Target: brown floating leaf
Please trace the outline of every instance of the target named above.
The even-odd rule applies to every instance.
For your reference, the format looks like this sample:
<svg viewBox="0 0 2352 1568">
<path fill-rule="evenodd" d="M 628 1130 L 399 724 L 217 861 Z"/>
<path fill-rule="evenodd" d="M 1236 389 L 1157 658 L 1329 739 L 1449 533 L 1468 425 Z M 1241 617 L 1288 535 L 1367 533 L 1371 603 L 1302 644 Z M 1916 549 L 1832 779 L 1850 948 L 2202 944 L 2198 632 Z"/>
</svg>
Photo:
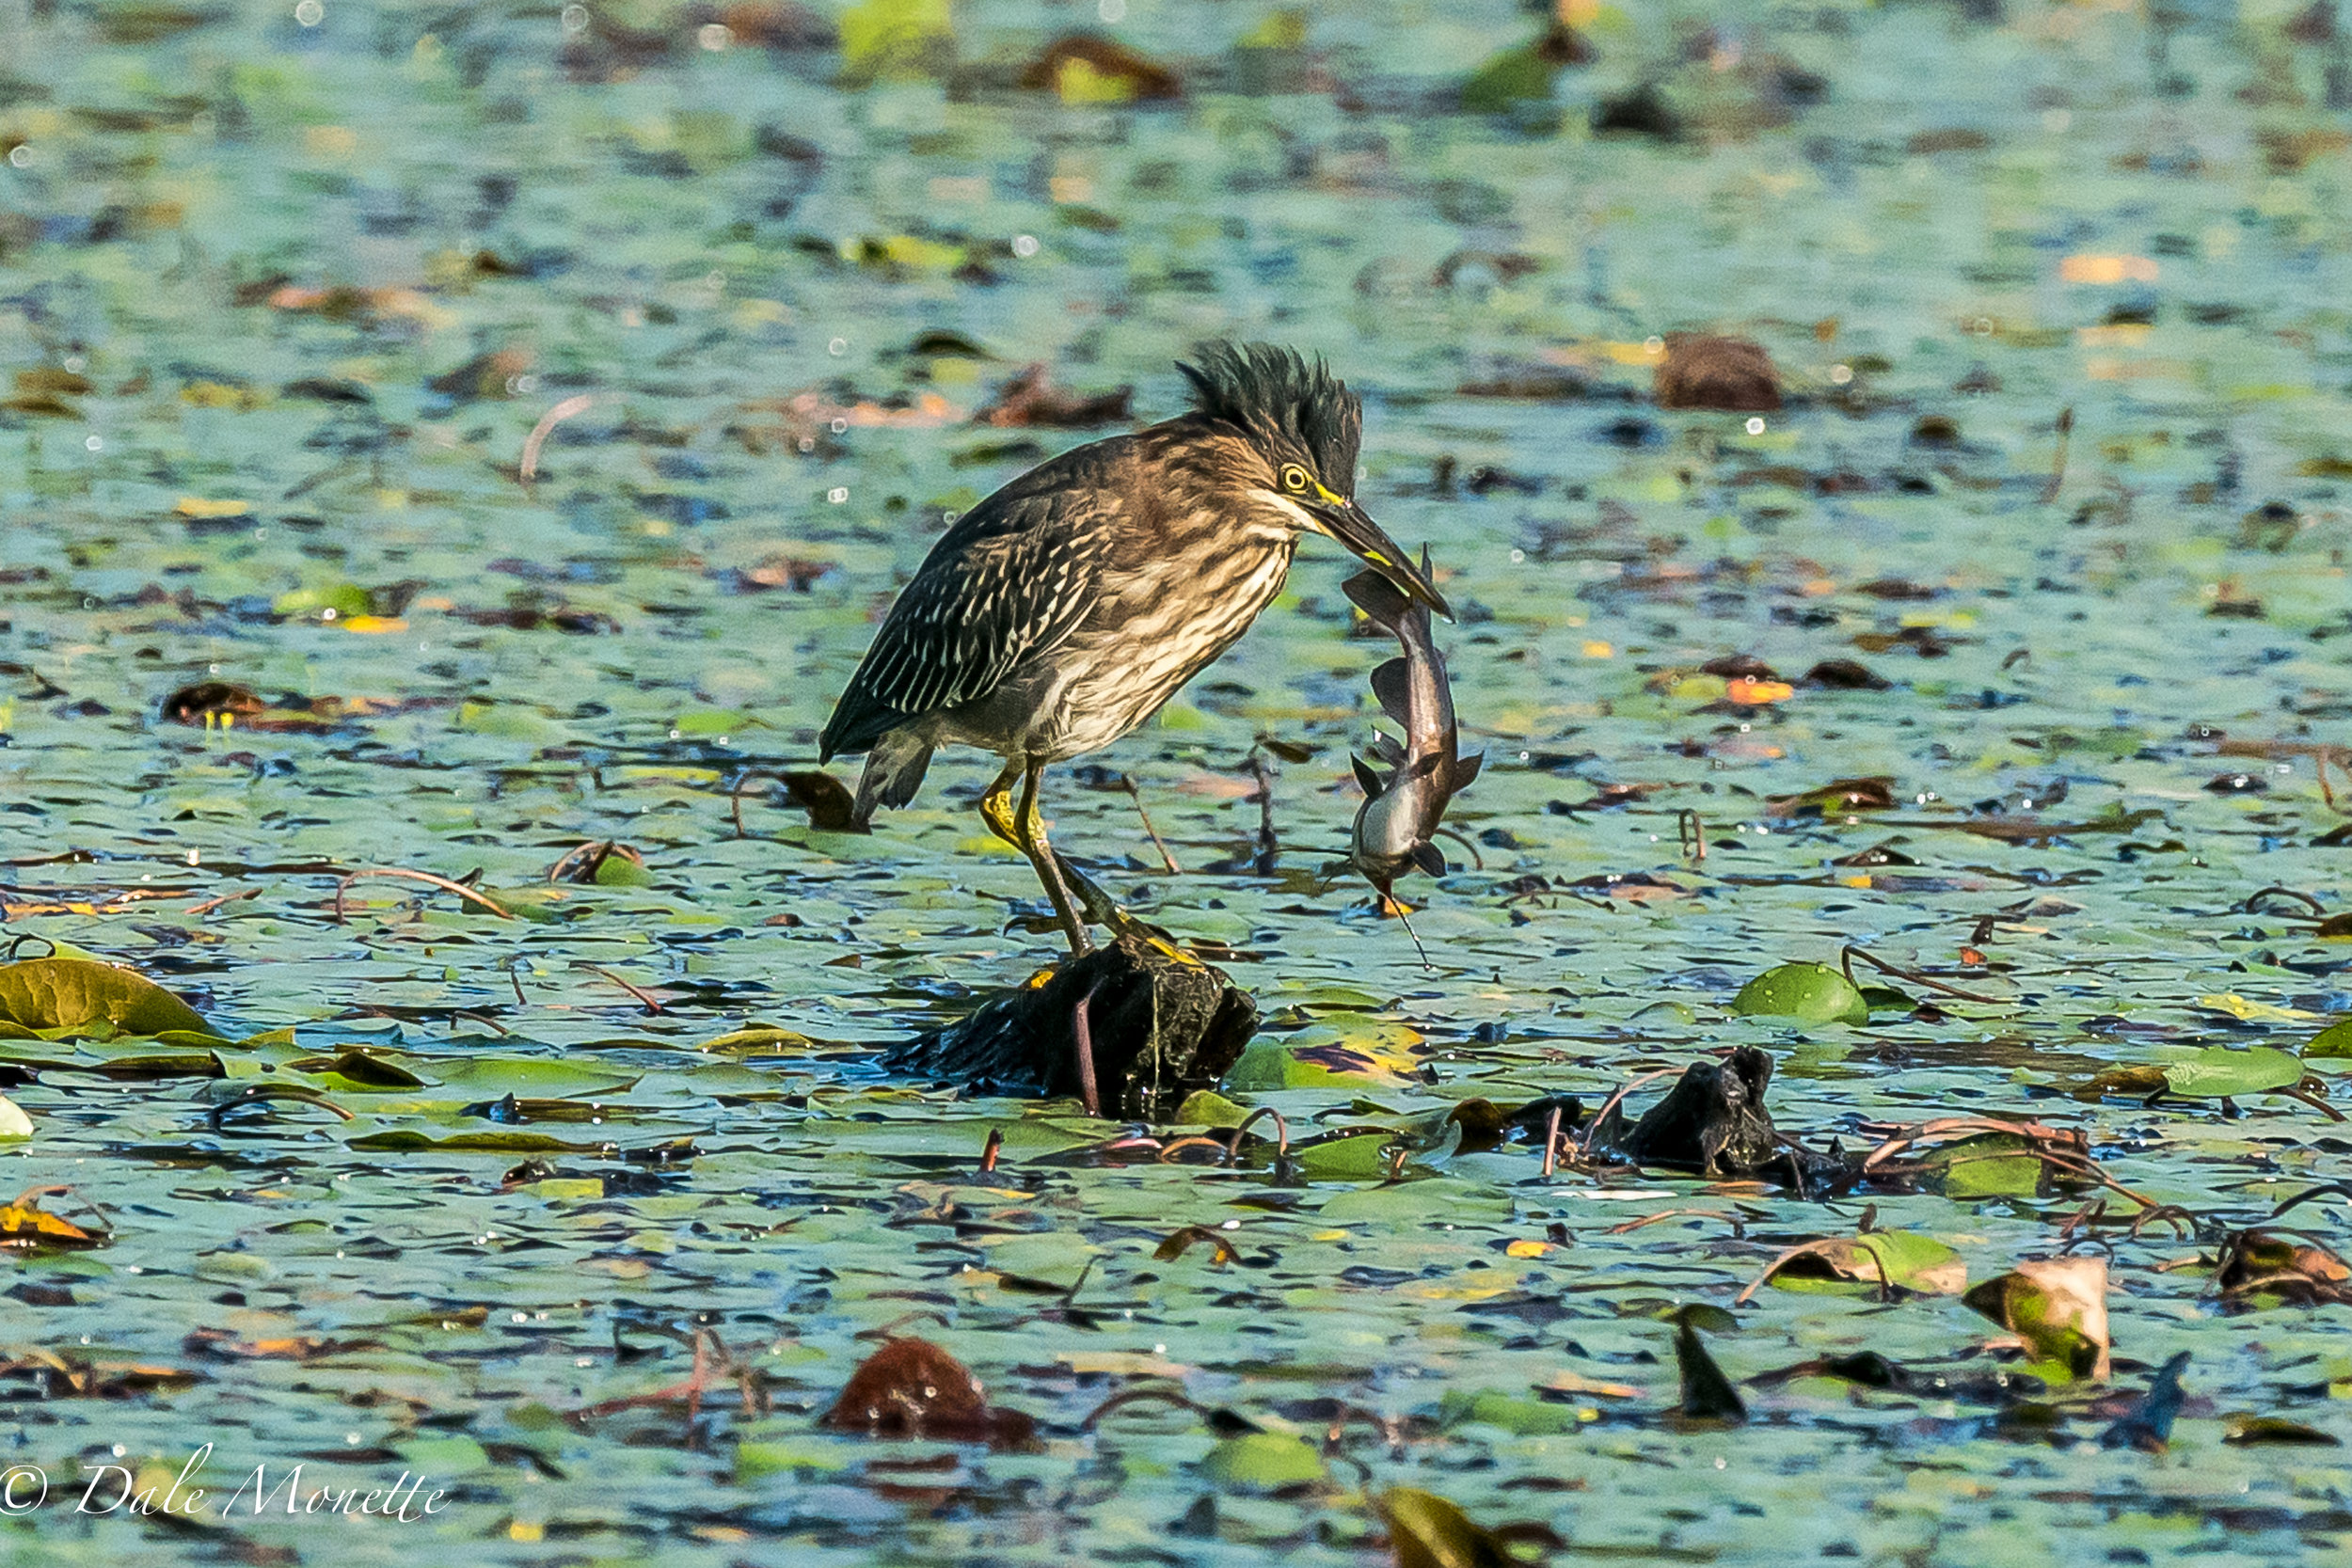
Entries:
<svg viewBox="0 0 2352 1568">
<path fill-rule="evenodd" d="M 43 1399 L 91 1398 L 120 1400 L 153 1391 L 183 1389 L 206 1381 L 204 1374 L 177 1368 L 128 1362 L 96 1360 L 86 1350 L 54 1351 L 35 1346 L 0 1362 L 0 1379 L 29 1379 Z"/>
<path fill-rule="evenodd" d="M 1857 661 L 1842 658 L 1835 658 L 1816 662 L 1801 678 L 1801 685 L 1836 689 L 1857 689 L 1879 690 L 1887 689 L 1893 684 Z"/>
<path fill-rule="evenodd" d="M 1599 101 L 1592 111 L 1591 125 L 1596 135 L 1650 135 L 1668 142 L 1679 137 L 1683 123 L 1654 84 L 1644 83 L 1627 93 Z"/>
<path fill-rule="evenodd" d="M 0 1246 L 26 1249 L 45 1246 L 79 1250 L 103 1245 L 111 1239 L 111 1232 L 103 1227 L 94 1231 L 45 1211 L 39 1204 L 42 1196 L 69 1194 L 73 1190 L 63 1185 L 35 1185 L 0 1209 Z"/>
<path fill-rule="evenodd" d="M 2352 1304 L 2352 1265 L 2326 1247 L 2303 1238 L 2278 1231 L 2252 1229 L 2230 1233 L 2220 1245 L 2214 1283 L 2223 1298 L 2236 1303 L 2265 1294 L 2301 1305 Z"/>
<path fill-rule="evenodd" d="M 247 729 L 263 733 L 318 733 L 365 719 L 445 706 L 449 699 L 436 697 L 398 698 L 322 696 L 308 698 L 287 695 L 274 705 L 245 686 L 220 681 L 203 681 L 178 689 L 164 699 L 159 714 L 167 721 L 198 727 Z"/>
<path fill-rule="evenodd" d="M 847 787 L 827 772 L 813 769 L 793 771 L 779 776 L 792 804 L 808 812 L 810 827 L 820 832 L 870 832 L 870 827 L 857 819 L 853 799 Z"/>
<path fill-rule="evenodd" d="M 1666 357 L 1655 370 L 1655 396 L 1661 407 L 1750 412 L 1775 412 L 1783 406 L 1777 372 L 1763 347 L 1744 338 L 1692 333 L 1670 333 L 1665 336 Z"/>
<path fill-rule="evenodd" d="M 2014 1332 L 2037 1360 L 2060 1364 L 2074 1376 L 2105 1380 L 2110 1373 L 2110 1341 L 2106 1306 L 2106 1263 L 2103 1258 L 2068 1258 L 2021 1262 L 2013 1272 L 1994 1277 L 1967 1291 L 1962 1299 L 1968 1307 Z"/>
<path fill-rule="evenodd" d="M 429 388 L 462 402 L 482 399 L 504 399 L 513 397 L 521 389 L 516 383 L 528 372 L 533 356 L 527 348 L 502 348 L 475 356 L 462 365 L 427 382 Z"/>
<path fill-rule="evenodd" d="M 246 687 L 221 681 L 204 681 L 178 689 L 166 698 L 162 705 L 162 715 L 167 721 L 209 728 L 224 714 L 241 719 L 263 711 L 266 705 L 261 697 Z"/>
<path fill-rule="evenodd" d="M 837 40 L 837 32 L 831 19 L 814 8 L 786 0 L 742 0 L 723 7 L 718 17 L 737 41 L 782 52 L 829 47 Z"/>
<path fill-rule="evenodd" d="M 1892 809 L 1895 805 L 1893 777 L 1881 775 L 1840 779 L 1796 795 L 1772 799 L 1768 803 L 1772 815 L 1782 817 L 1828 816 L 1836 813 Z"/>
<path fill-rule="evenodd" d="M 1182 82 L 1174 72 L 1120 43 L 1101 36 L 1079 34 L 1058 39 L 1021 71 L 1018 84 L 1025 89 L 1057 91 L 1068 102 L 1168 101 L 1182 98 Z"/>
<path fill-rule="evenodd" d="M 750 565 L 723 574 L 731 593 L 757 593 L 785 588 L 796 593 L 809 593 L 817 581 L 839 568 L 834 561 L 804 558 L 786 553 L 770 553 Z"/>
<path fill-rule="evenodd" d="M 1073 393 L 1052 385 L 1045 363 L 1031 363 L 1005 383 L 992 403 L 975 415 L 975 422 L 1000 427 L 1080 428 L 1132 420 L 1133 386 L 1124 384 L 1113 390 L 1095 394 Z"/>
<path fill-rule="evenodd" d="M 819 1419 L 822 1427 L 888 1439 L 923 1438 L 955 1442 L 984 1442 L 997 1448 L 1023 1448 L 1034 1442 L 1034 1421 L 1024 1414 L 992 1408 L 979 1381 L 947 1351 L 926 1339 L 911 1337 L 891 1338 L 857 1368 L 834 1406 Z"/>
<path fill-rule="evenodd" d="M 94 388 L 85 376 L 53 367 L 36 367 L 15 372 L 13 395 L 0 404 L 0 408 L 22 414 L 56 418 L 80 418 L 80 407 L 66 401 L 68 397 L 88 393 Z"/>
<path fill-rule="evenodd" d="M 1867 652 L 1882 654 L 1905 651 L 1929 658 L 1947 657 L 1960 640 L 1947 639 L 1931 627 L 1909 626 L 1895 632 L 1868 632 L 1856 634 L 1852 640 L 1854 644 Z"/>
<path fill-rule="evenodd" d="M 1183 1227 L 1170 1234 L 1154 1249 L 1153 1258 L 1160 1261 L 1171 1261 L 1183 1257 L 1194 1244 L 1206 1244 L 1212 1248 L 1212 1264 L 1219 1268 L 1238 1260 L 1241 1255 L 1225 1235 L 1207 1226 L 1195 1225 Z"/>
<path fill-rule="evenodd" d="M 2287 1418 L 2237 1413 L 2226 1418 L 2224 1439 L 2226 1443 L 2244 1446 L 2269 1445 L 2342 1446 L 2342 1439 L 2317 1428 Z"/>
<path fill-rule="evenodd" d="M 230 1361 L 283 1360 L 305 1362 L 344 1351 L 375 1346 L 375 1341 L 342 1341 L 307 1337 L 284 1337 L 247 1340 L 239 1338 L 231 1330 L 199 1327 L 185 1337 L 183 1352 L 193 1356 Z"/>
</svg>

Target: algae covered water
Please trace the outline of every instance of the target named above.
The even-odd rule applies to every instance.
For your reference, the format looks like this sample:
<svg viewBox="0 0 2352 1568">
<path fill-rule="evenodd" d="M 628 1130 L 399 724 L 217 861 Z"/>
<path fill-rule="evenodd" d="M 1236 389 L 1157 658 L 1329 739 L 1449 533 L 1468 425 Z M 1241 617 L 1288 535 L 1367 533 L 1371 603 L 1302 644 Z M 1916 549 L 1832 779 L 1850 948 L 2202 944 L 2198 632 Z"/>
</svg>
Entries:
<svg viewBox="0 0 2352 1568">
<path fill-rule="evenodd" d="M 2341 1194 L 2346 1139 L 2329 1105 L 2346 990 L 2352 409 L 2352 23 L 2323 4 L 1458 8 L 1200 3 L 421 6 L 18 2 L 0 9 L 0 786 L 12 962 L 119 962 L 184 1000 L 101 987 L 82 1012 L 1 971 L 8 1141 L 5 1552 L 21 1562 L 1401 1562 L 1623 1557 L 1679 1561 L 2328 1560 L 2348 1532 Z M 1262 1118 L 1226 1164 L 1230 1125 L 1137 1129 L 885 1075 L 875 1053 L 1051 962 L 1057 942 L 1028 868 L 977 821 L 993 758 L 945 754 L 917 803 L 854 835 L 812 821 L 814 738 L 888 599 L 949 516 L 1062 446 L 1179 410 L 1178 356 L 1213 335 L 1319 351 L 1367 398 L 1362 501 L 1408 547 L 1427 540 L 1458 620 L 1438 629 L 1479 781 L 1452 806 L 1447 876 L 1400 883 L 1433 967 L 1343 863 L 1383 637 L 1357 635 L 1341 551 L 1310 540 L 1279 602 L 1150 727 L 1047 783 L 1057 845 L 1254 993 L 1266 1024 L 1223 1097 Z M 1584 1157 L 1576 1119 L 1744 1045 L 1767 1053 L 1779 1132 L 1903 1171 L 1834 1193 Z M 879 1441 L 818 1422 L 888 1336 L 943 1346 L 1030 1441 Z M 1663 408 L 1656 375 L 1679 330 L 1739 335 L 1770 356 L 1776 409 Z M 1762 1014 L 1734 1005 L 1758 974 L 1853 948 L 1859 1007 L 1809 974 Z M 1550 1171 L 1514 1116 L 1561 1096 L 1572 1135 Z M 1680 1308 L 1745 1418 L 1677 1358 Z"/>
</svg>

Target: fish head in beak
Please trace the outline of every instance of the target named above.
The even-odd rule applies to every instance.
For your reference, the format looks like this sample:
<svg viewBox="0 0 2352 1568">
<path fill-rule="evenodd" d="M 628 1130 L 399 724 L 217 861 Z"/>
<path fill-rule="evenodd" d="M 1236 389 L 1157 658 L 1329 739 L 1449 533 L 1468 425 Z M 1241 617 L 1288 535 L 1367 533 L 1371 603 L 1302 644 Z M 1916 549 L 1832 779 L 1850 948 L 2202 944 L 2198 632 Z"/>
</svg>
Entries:
<svg viewBox="0 0 2352 1568">
<path fill-rule="evenodd" d="M 1343 498 L 1315 483 L 1311 494 L 1299 502 L 1319 531 L 1327 533 L 1393 583 L 1399 591 L 1451 621 L 1454 617 L 1448 603 L 1412 560 L 1351 498 Z"/>
</svg>

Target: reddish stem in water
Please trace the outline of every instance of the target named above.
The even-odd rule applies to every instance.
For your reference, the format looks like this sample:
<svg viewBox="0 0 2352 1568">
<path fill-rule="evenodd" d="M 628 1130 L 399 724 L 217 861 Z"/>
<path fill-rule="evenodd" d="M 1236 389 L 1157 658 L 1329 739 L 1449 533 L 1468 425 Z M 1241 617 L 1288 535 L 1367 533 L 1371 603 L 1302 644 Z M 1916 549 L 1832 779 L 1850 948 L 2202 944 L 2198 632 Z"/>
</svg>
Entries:
<svg viewBox="0 0 2352 1568">
<path fill-rule="evenodd" d="M 1099 987 L 1099 979 L 1077 1003 L 1073 1010 L 1073 1025 L 1081 1098 L 1087 1115 L 1100 1117 L 1102 1112 L 1094 1061 L 1089 1017 L 1089 1006 Z"/>
</svg>

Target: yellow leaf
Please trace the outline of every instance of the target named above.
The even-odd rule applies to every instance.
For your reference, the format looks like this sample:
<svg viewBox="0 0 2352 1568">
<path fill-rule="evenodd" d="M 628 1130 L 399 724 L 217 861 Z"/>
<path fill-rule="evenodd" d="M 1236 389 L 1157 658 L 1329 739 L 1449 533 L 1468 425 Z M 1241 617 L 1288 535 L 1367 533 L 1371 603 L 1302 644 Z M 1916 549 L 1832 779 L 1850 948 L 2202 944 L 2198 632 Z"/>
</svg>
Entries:
<svg viewBox="0 0 2352 1568">
<path fill-rule="evenodd" d="M 0 1245 L 26 1247 L 43 1244 L 70 1247 L 101 1245 L 105 1238 L 39 1208 L 37 1204 L 20 1201 L 0 1206 Z"/>
<path fill-rule="evenodd" d="M 180 394 L 181 400 L 193 406 L 249 409 L 258 405 L 263 400 L 252 388 L 214 381 L 196 381 L 184 387 Z"/>
<path fill-rule="evenodd" d="M 1611 360 L 1618 364 L 1631 366 L 1656 366 L 1665 359 L 1665 350 L 1661 340 L 1638 342 L 1611 341 L 1600 344 L 1602 350 Z"/>
<path fill-rule="evenodd" d="M 1081 57 L 1064 59 L 1057 78 L 1057 87 L 1063 103 L 1071 104 L 1099 104 L 1129 102 L 1135 95 L 1135 84 L 1125 75 L 1100 71 L 1090 62 Z"/>
<path fill-rule="evenodd" d="M 2204 995 L 2198 998 L 2199 1004 L 2226 1013 L 2244 1022 L 2299 1022 L 2319 1018 L 2320 1014 L 2296 1008 L 2251 1001 L 2233 993 Z"/>
<path fill-rule="evenodd" d="M 1054 1358 L 1076 1375 L 1147 1376 L 1176 1378 L 1184 1376 L 1194 1369 L 1154 1353 L 1118 1351 L 1058 1352 Z"/>
<path fill-rule="evenodd" d="M 2061 259 L 2060 278 L 2064 282 L 2088 284 L 2153 283 L 2158 279 L 2160 270 L 2157 262 L 2152 259 L 2134 255 L 2074 254 Z"/>
<path fill-rule="evenodd" d="M 182 497 L 175 504 L 174 511 L 179 516 L 194 519 L 214 519 L 242 517 L 250 515 L 252 508 L 248 501 L 236 499 L 210 499 L 195 497 Z"/>
<path fill-rule="evenodd" d="M 367 634 L 396 634 L 408 630 L 408 624 L 404 618 L 369 615 L 355 615 L 344 620 L 340 624 L 349 632 Z"/>
</svg>

